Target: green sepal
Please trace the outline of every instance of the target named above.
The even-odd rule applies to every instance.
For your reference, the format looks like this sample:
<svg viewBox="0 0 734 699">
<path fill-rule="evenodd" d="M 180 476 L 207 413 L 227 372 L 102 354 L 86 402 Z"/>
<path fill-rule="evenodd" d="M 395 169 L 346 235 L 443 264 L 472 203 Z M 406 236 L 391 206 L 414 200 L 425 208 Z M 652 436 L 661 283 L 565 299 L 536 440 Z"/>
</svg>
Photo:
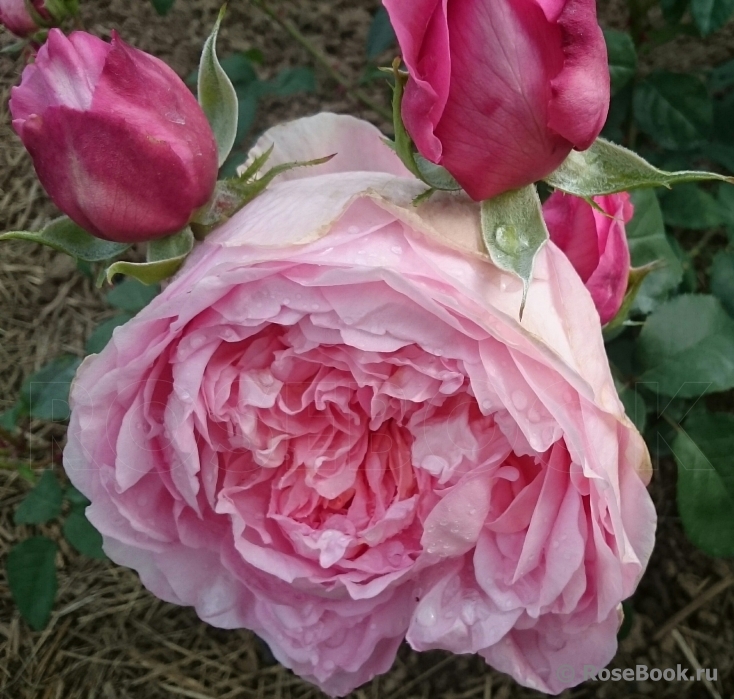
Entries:
<svg viewBox="0 0 734 699">
<path fill-rule="evenodd" d="M 453 191 L 458 191 L 463 188 L 446 169 L 439 165 L 432 163 L 418 153 L 415 153 L 414 159 L 422 180 L 434 190 Z"/>
<path fill-rule="evenodd" d="M 566 193 L 585 198 L 616 193 L 638 188 L 664 187 L 669 188 L 676 183 L 716 180 L 734 183 L 734 178 L 711 172 L 695 171 L 666 172 L 655 167 L 633 152 L 599 137 L 588 150 L 582 152 L 572 151 L 562 165 L 544 179 L 547 184 Z"/>
<path fill-rule="evenodd" d="M 388 142 L 389 147 L 393 149 L 409 171 L 417 178 L 429 185 L 432 190 L 456 191 L 461 190 L 461 186 L 446 169 L 429 161 L 416 151 L 412 140 L 405 127 L 402 117 L 402 102 L 404 91 L 408 78 L 408 74 L 399 70 L 401 59 L 397 58 L 393 61 L 392 70 L 394 81 L 392 106 L 393 122 L 395 137 L 394 142 Z"/>
<path fill-rule="evenodd" d="M 78 10 L 78 2 L 75 0 L 44 0 L 44 9 L 51 15 L 54 24 L 59 24 L 69 17 L 77 14 Z M 38 26 L 49 26 L 49 21 L 44 22 L 41 16 L 42 21 Z M 26 5 L 34 9 L 30 0 L 26 0 Z M 33 16 L 34 20 L 36 19 L 35 13 Z"/>
<path fill-rule="evenodd" d="M 188 227 L 182 231 L 167 237 L 147 242 L 147 248 L 146 263 L 136 263 L 124 261 L 118 261 L 109 266 L 104 274 L 109 284 L 117 273 L 132 277 L 144 284 L 151 285 L 162 281 L 174 275 L 182 265 L 185 259 L 193 248 L 194 238 L 192 231 Z"/>
<path fill-rule="evenodd" d="M 530 185 L 523 188 L 507 192 L 481 203 L 481 219 L 482 235 L 489 255 L 495 265 L 518 276 L 523 281 L 523 295 L 519 313 L 521 320 L 525 305 L 535 259 L 538 252 L 548 239 L 549 233 L 542 215 L 541 203 L 535 185 Z"/>
<path fill-rule="evenodd" d="M 234 86 L 219 62 L 216 52 L 216 41 L 226 10 L 226 3 L 221 9 L 211 34 L 205 42 L 201 57 L 198 74 L 198 100 L 212 128 L 217 143 L 219 167 L 223 165 L 232 149 L 236 138 L 239 108 L 237 95 Z"/>
<path fill-rule="evenodd" d="M 612 332 L 622 327 L 627 320 L 635 300 L 643 282 L 650 273 L 664 266 L 664 262 L 658 260 L 643 266 L 630 269 L 626 291 L 621 306 L 613 318 L 606 324 L 603 327 L 605 338 L 609 339 Z"/>
<path fill-rule="evenodd" d="M 270 169 L 259 177 L 255 177 L 267 161 L 272 151 L 272 146 L 269 150 L 259 156 L 237 177 L 218 181 L 215 190 L 214 194 L 207 205 L 197 213 L 192 222 L 192 226 L 197 239 L 201 240 L 217 225 L 230 217 L 263 192 L 276 176 L 298 167 L 310 167 L 326 163 L 336 155 L 334 154 L 310 161 L 299 161 L 280 164 Z"/>
<path fill-rule="evenodd" d="M 62 216 L 48 224 L 42 231 L 11 231 L 0 235 L 0 241 L 7 240 L 23 240 L 45 245 L 85 262 L 96 262 L 105 260 L 115 257 L 128 249 L 131 244 L 107 241 L 93 236 L 85 231 L 66 216 Z"/>
<path fill-rule="evenodd" d="M 392 107 L 394 134 L 394 142 L 393 147 L 396 153 L 409 171 L 416 177 L 421 179 L 421 174 L 415 161 L 413 142 L 404 125 L 402 118 L 402 102 L 405 86 L 408 80 L 408 74 L 400 70 L 401 58 L 395 58 L 392 65 L 392 71 L 394 79 Z"/>
</svg>

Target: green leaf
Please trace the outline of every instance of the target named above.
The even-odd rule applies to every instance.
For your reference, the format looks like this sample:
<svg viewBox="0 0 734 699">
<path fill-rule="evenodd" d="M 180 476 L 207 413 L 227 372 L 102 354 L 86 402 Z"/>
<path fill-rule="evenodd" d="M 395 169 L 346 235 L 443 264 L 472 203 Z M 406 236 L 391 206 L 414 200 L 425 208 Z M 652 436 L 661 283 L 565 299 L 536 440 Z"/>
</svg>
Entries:
<svg viewBox="0 0 734 699">
<path fill-rule="evenodd" d="M 164 16 L 171 10 L 176 0 L 150 0 L 154 8 L 159 15 Z"/>
<path fill-rule="evenodd" d="M 612 95 L 620 91 L 635 75 L 637 68 L 637 55 L 634 43 L 629 33 L 611 29 L 604 29 L 604 37 L 606 42 L 611 80 Z"/>
<path fill-rule="evenodd" d="M 734 317 L 734 251 L 720 251 L 714 257 L 710 273 L 711 277 L 711 291 L 720 301 L 731 317 Z"/>
<path fill-rule="evenodd" d="M 711 194 L 695 184 L 689 183 L 675 188 L 675 191 L 664 193 L 660 198 L 665 223 L 671 226 L 693 230 L 700 230 L 719 227 L 723 224 L 720 205 Z"/>
<path fill-rule="evenodd" d="M 237 150 L 232 152 L 220 170 L 219 175 L 221 179 L 229 179 L 237 176 L 237 171 L 247 158 L 247 154 L 241 150 Z"/>
<path fill-rule="evenodd" d="M 42 630 L 47 623 L 55 600 L 57 588 L 55 560 L 58 546 L 51 540 L 42 536 L 36 536 L 28 539 L 14 546 L 8 554 L 6 565 L 9 588 L 22 616 L 35 631 Z"/>
<path fill-rule="evenodd" d="M 25 380 L 21 389 L 21 400 L 24 408 L 31 417 L 42 420 L 57 421 L 65 421 L 70 417 L 69 392 L 71 383 L 81 362 L 79 358 L 69 355 L 63 355 L 56 358 Z"/>
<path fill-rule="evenodd" d="M 709 77 L 709 85 L 711 90 L 715 92 L 723 90 L 734 85 L 734 60 L 730 60 L 713 68 Z"/>
<path fill-rule="evenodd" d="M 101 352 L 111 339 L 114 329 L 128 322 L 133 316 L 128 313 L 122 313 L 106 320 L 98 325 L 89 337 L 85 345 L 85 355 L 97 354 Z"/>
<path fill-rule="evenodd" d="M 373 60 L 396 43 L 396 36 L 387 11 L 383 6 L 380 6 L 374 15 L 368 33 L 366 51 L 368 60 Z"/>
<path fill-rule="evenodd" d="M 734 448 L 734 416 L 722 413 L 709 414 L 704 412 L 690 417 L 685 424 L 685 431 L 679 431 L 672 445 L 678 468 L 678 485 L 677 490 L 678 508 L 686 534 L 695 545 L 710 555 L 715 557 L 734 556 L 734 463 L 731 458 Z"/>
<path fill-rule="evenodd" d="M 88 520 L 82 507 L 73 508 L 63 525 L 63 533 L 66 539 L 78 552 L 91 558 L 102 559 L 107 558 L 102 548 L 103 539 L 101 535 Z"/>
<path fill-rule="evenodd" d="M 383 68 L 370 64 L 364 67 L 363 72 L 358 81 L 360 85 L 365 85 L 377 80 L 384 80 L 385 74 Z"/>
<path fill-rule="evenodd" d="M 668 72 L 658 72 L 652 74 L 636 86 L 633 103 L 634 115 L 639 128 L 662 147 L 673 150 L 686 150 L 705 143 L 711 130 L 713 122 L 713 105 L 705 84 L 695 76 L 688 74 L 676 74 Z"/>
<path fill-rule="evenodd" d="M 642 283 L 632 308 L 642 313 L 649 313 L 679 285 L 683 277 L 683 270 L 678 257 L 670 244 L 666 235 L 663 219 L 657 196 L 652 190 L 637 190 L 632 193 L 632 202 L 635 209 L 634 218 L 625 226 L 632 260 L 633 267 L 641 267 L 659 261 L 660 266 L 648 274 Z"/>
<path fill-rule="evenodd" d="M 677 24 L 681 19 L 688 8 L 689 0 L 661 0 L 661 6 L 664 18 L 670 24 Z"/>
<path fill-rule="evenodd" d="M 95 237 L 85 231 L 67 217 L 60 217 L 38 232 L 22 231 L 12 231 L 0 235 L 0 240 L 24 240 L 30 242 L 42 244 L 86 262 L 95 262 L 110 259 L 120 254 L 129 248 L 130 244 L 106 241 Z"/>
<path fill-rule="evenodd" d="M 219 62 L 216 53 L 216 40 L 226 9 L 225 5 L 220 12 L 211 34 L 205 42 L 198 71 L 198 99 L 211 126 L 217 142 L 219 167 L 224 163 L 233 146 L 237 130 L 238 106 L 235 88 Z"/>
<path fill-rule="evenodd" d="M 676 255 L 681 265 L 683 272 L 683 276 L 681 284 L 677 293 L 696 293 L 698 286 L 698 276 L 692 259 L 689 254 L 680 244 L 676 238 L 668 236 L 668 240 Z"/>
<path fill-rule="evenodd" d="M 147 286 L 134 279 L 127 279 L 115 285 L 107 294 L 106 297 L 107 302 L 112 306 L 126 312 L 134 314 L 145 308 L 159 292 L 160 288 L 156 286 Z"/>
<path fill-rule="evenodd" d="M 258 48 L 252 48 L 243 52 L 243 55 L 250 61 L 259 65 L 263 65 L 265 58 L 263 52 Z"/>
<path fill-rule="evenodd" d="M 295 94 L 306 92 L 311 93 L 316 91 L 316 78 L 313 69 L 309 67 L 295 67 L 284 69 L 278 74 L 274 80 L 264 83 L 263 88 L 263 92 L 281 97 L 289 96 Z"/>
<path fill-rule="evenodd" d="M 106 279 L 110 283 L 116 274 L 122 274 L 133 278 L 146 285 L 156 284 L 174 275 L 182 265 L 184 260 L 193 248 L 194 240 L 192 229 L 188 228 L 181 232 L 161 239 L 148 242 L 147 261 L 144 263 L 116 262 L 106 270 Z"/>
<path fill-rule="evenodd" d="M 734 388 L 734 322 L 715 297 L 706 295 L 681 295 L 663 304 L 649 316 L 638 338 L 637 357 L 643 372 L 638 380 L 650 384 L 650 389 L 667 396 L 687 398 L 697 398 L 706 394 Z"/>
<path fill-rule="evenodd" d="M 690 0 L 691 15 L 702 36 L 705 36 L 723 27 L 734 11 L 734 0 Z"/>
<path fill-rule="evenodd" d="M 245 53 L 238 52 L 221 59 L 220 64 L 235 88 L 247 86 L 254 82 L 258 82 L 258 77 L 251 61 Z"/>
<path fill-rule="evenodd" d="M 22 407 L 20 403 L 15 403 L 11 408 L 0 413 L 0 426 L 6 430 L 10 431 L 14 430 L 22 413 Z"/>
<path fill-rule="evenodd" d="M 647 407 L 644 399 L 635 387 L 627 387 L 615 380 L 615 384 L 617 388 L 620 399 L 624 406 L 627 415 L 636 427 L 640 433 L 644 433 L 647 421 Z"/>
<path fill-rule="evenodd" d="M 52 470 L 45 470 L 39 479 L 36 485 L 26 496 L 16 510 L 14 516 L 15 525 L 28 524 L 43 524 L 60 516 L 62 505 L 62 490 Z"/>
<path fill-rule="evenodd" d="M 611 100 L 606 122 L 602 131 L 601 136 L 608 141 L 619 143 L 624 140 L 629 117 L 631 110 L 633 90 L 631 82 L 614 95 Z"/>
<path fill-rule="evenodd" d="M 717 200 L 721 216 L 725 226 L 734 233 L 734 187 L 721 184 L 718 189 L 717 196 Z"/>
<path fill-rule="evenodd" d="M 90 502 L 82 493 L 72 486 L 67 486 L 63 496 L 70 502 L 72 506 L 80 506 L 84 507 L 88 506 Z"/>
<path fill-rule="evenodd" d="M 234 147 L 238 146 L 243 143 L 246 135 L 252 127 L 256 117 L 262 90 L 263 83 L 258 81 L 244 87 L 237 87 L 238 105 L 238 119 Z M 222 166 L 224 169 L 234 153 L 230 152 L 228 159 Z"/>
<path fill-rule="evenodd" d="M 734 118 L 734 93 L 730 93 L 722 98 L 716 99 L 713 104 L 714 114 L 712 135 L 711 139 L 714 144 L 734 145 L 734 124 L 731 123 Z"/>
<path fill-rule="evenodd" d="M 512 272 L 523 281 L 523 297 L 519 311 L 520 319 L 522 317 L 536 254 L 550 237 L 542 215 L 540 200 L 534 184 L 521 189 L 507 192 L 481 203 L 481 221 L 483 238 L 488 252 L 494 264 L 504 270 Z"/>
<path fill-rule="evenodd" d="M 716 180 L 734 182 L 731 178 L 715 173 L 695 171 L 666 172 L 655 167 L 633 152 L 620 146 L 600 138 L 587 150 L 582 152 L 572 151 L 562 165 L 544 180 L 549 185 L 566 193 L 584 198 L 615 193 L 637 188 L 668 187 L 674 184 L 697 181 Z"/>
</svg>

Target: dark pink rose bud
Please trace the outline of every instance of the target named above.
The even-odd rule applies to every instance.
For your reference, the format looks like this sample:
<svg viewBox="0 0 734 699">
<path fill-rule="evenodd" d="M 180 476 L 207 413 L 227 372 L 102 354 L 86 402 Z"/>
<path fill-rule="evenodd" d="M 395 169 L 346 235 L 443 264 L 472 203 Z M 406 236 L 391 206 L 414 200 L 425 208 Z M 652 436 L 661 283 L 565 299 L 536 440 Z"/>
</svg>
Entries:
<svg viewBox="0 0 734 699">
<path fill-rule="evenodd" d="M 26 0 L 0 0 L 0 24 L 4 25 L 10 32 L 20 37 L 25 37 L 36 32 L 39 28 L 29 11 L 26 4 Z M 44 0 L 32 0 L 31 4 L 41 18 L 46 19 L 51 19 L 44 7 Z"/>
<path fill-rule="evenodd" d="M 605 42 L 596 18 L 595 0 L 383 0 L 395 29 L 409 76 L 401 112 L 407 129 L 423 157 L 446 168 L 474 200 L 483 200 L 537 181 L 558 167 L 573 148 L 584 150 L 593 143 L 605 122 L 610 96 L 610 83 Z"/>
<path fill-rule="evenodd" d="M 630 265 L 630 255 L 624 225 L 631 220 L 634 210 L 628 193 L 594 197 L 594 201 L 602 211 L 597 210 L 580 198 L 556 192 L 543 204 L 543 214 L 550 233 L 550 239 L 566 254 L 592 296 L 602 323 L 607 323 L 614 317 L 621 306 L 627 287 Z"/>
<path fill-rule="evenodd" d="M 194 211 L 206 203 L 214 190 L 217 174 L 217 151 L 214 136 L 201 107 L 179 77 L 162 61 L 128 45 L 113 33 L 111 44 L 84 32 L 74 32 L 67 38 L 60 30 L 52 29 L 34 64 L 25 67 L 20 85 L 12 90 L 10 105 L 14 127 L 31 155 L 40 181 L 57 206 L 81 227 L 100 238 L 121 242 L 136 242 L 162 237 L 183 229 Z"/>
</svg>

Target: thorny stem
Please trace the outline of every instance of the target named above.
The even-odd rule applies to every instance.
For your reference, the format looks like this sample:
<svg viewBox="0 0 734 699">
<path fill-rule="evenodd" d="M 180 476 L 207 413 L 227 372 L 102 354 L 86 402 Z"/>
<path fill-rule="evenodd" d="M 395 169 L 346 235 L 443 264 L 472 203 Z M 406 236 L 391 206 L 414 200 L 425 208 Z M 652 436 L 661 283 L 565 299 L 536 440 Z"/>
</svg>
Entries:
<svg viewBox="0 0 734 699">
<path fill-rule="evenodd" d="M 719 232 L 720 228 L 714 228 L 706 231 L 698 242 L 688 253 L 689 257 L 692 259 L 698 256 L 708 244 Z"/>
<path fill-rule="evenodd" d="M 392 115 L 388 110 L 375 102 L 360 89 L 353 86 L 347 78 L 334 68 L 327 55 L 320 50 L 290 21 L 280 16 L 269 6 L 265 0 L 252 0 L 253 4 L 280 26 L 296 41 L 326 70 L 330 77 L 345 89 L 347 93 L 388 121 L 392 122 Z"/>
</svg>

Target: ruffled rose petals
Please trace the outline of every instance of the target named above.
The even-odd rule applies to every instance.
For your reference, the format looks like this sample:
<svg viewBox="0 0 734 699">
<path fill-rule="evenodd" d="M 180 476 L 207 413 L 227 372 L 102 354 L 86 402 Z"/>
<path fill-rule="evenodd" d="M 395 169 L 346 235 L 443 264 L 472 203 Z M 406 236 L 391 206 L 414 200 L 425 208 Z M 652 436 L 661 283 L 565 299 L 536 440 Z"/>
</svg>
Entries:
<svg viewBox="0 0 734 699">
<path fill-rule="evenodd" d="M 145 586 L 165 601 L 194 606 L 202 619 L 222 628 L 250 628 L 268 643 L 277 659 L 331 695 L 343 695 L 390 667 L 403 638 L 417 649 L 441 648 L 460 653 L 478 653 L 523 684 L 554 694 L 564 689 L 552 670 L 559 664 L 603 666 L 614 656 L 621 601 L 633 593 L 652 550 L 656 516 L 645 486 L 651 470 L 643 440 L 625 415 L 610 375 L 594 301 L 566 256 L 551 241 L 539 250 L 521 324 L 516 315 L 524 290 L 515 276 L 492 265 L 482 247 L 479 206 L 460 194 L 437 195 L 415 207 L 412 202 L 425 188 L 384 144 L 376 128 L 355 119 L 325 114 L 273 128 L 262 137 L 251 154 L 250 163 L 270 151 L 270 166 L 338 154 L 320 167 L 292 169 L 196 247 L 172 282 L 135 319 L 117 329 L 103 352 L 84 361 L 72 390 L 72 416 L 63 463 L 75 486 L 92 501 L 86 515 L 103 536 L 107 556 L 138 571 Z"/>
</svg>

